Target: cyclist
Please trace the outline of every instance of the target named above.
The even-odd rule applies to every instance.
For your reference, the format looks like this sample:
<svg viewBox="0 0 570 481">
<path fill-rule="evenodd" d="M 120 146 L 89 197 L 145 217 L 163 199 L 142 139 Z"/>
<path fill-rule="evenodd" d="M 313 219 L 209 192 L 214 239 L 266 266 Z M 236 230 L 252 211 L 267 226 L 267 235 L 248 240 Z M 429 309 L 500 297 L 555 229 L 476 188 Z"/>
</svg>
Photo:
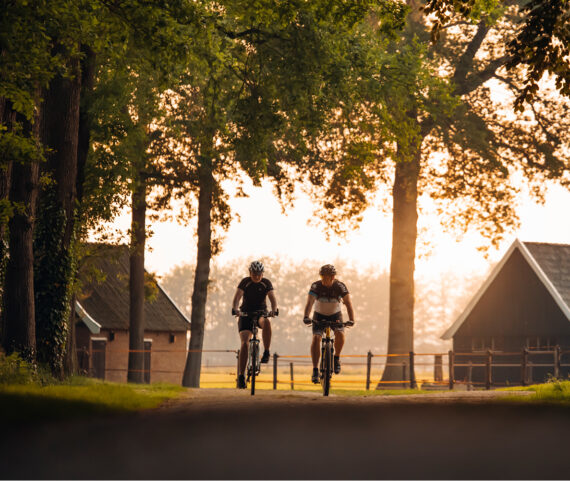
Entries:
<svg viewBox="0 0 570 481">
<path fill-rule="evenodd" d="M 244 313 L 267 309 L 266 298 L 267 296 L 271 304 L 271 309 L 270 316 L 277 315 L 278 312 L 277 303 L 273 286 L 269 279 L 263 278 L 264 266 L 262 262 L 258 261 L 253 261 L 249 267 L 249 277 L 243 278 L 237 287 L 233 300 L 232 309 L 232 316 L 238 316 L 240 311 Z M 241 344 L 239 355 L 238 389 L 246 389 L 245 375 L 244 375 L 247 362 L 248 350 L 248 345 L 249 341 L 253 335 L 253 318 L 247 315 L 241 315 L 238 321 L 238 327 Z M 259 325 L 262 330 L 262 337 L 264 348 L 264 352 L 261 359 L 261 363 L 267 363 L 270 357 L 271 329 L 271 324 L 268 318 L 260 318 Z M 243 298 L 243 301 L 238 311 L 239 302 Z"/>
<path fill-rule="evenodd" d="M 310 325 L 313 321 L 310 317 L 313 306 L 316 302 L 313 320 L 326 320 L 342 322 L 341 301 L 345 304 L 349 319 L 347 325 L 354 326 L 354 311 L 349 293 L 345 284 L 335 278 L 336 270 L 332 264 L 325 264 L 318 270 L 322 279 L 313 283 L 310 288 L 305 309 L 303 322 Z M 318 366 L 320 355 L 320 345 L 324 330 L 313 323 L 313 336 L 311 346 L 311 356 L 313 365 L 312 382 L 319 383 L 319 371 Z M 344 328 L 342 324 L 338 327 L 334 327 L 335 336 L 334 345 L 334 373 L 339 375 L 341 368 L 339 357 L 345 341 Z"/>
</svg>

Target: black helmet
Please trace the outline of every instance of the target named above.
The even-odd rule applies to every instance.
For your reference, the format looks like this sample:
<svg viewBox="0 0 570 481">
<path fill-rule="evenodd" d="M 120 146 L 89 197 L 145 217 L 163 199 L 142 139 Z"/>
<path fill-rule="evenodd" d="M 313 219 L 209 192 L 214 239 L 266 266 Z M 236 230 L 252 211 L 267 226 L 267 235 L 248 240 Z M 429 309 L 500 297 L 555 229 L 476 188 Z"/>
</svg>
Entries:
<svg viewBox="0 0 570 481">
<path fill-rule="evenodd" d="M 249 269 L 251 272 L 258 273 L 262 273 L 264 270 L 264 266 L 262 262 L 258 261 L 255 261 L 250 264 Z"/>
<path fill-rule="evenodd" d="M 334 266 L 330 264 L 325 264 L 327 265 L 324 265 L 320 268 L 319 273 L 321 275 L 325 275 L 332 276 L 336 275 L 336 270 Z"/>
</svg>

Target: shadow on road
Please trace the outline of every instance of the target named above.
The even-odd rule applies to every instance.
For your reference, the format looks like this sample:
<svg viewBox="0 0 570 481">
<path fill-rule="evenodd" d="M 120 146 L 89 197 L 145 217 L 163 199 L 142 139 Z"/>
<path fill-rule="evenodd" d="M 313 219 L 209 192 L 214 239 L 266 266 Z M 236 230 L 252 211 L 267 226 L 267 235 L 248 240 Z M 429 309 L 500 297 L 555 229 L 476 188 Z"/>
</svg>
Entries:
<svg viewBox="0 0 570 481">
<path fill-rule="evenodd" d="M 165 408 L 130 415 L 94 417 L 80 421 L 29 426 L 5 432 L 0 443 L 0 463 L 4 479 L 287 479 L 568 479 L 570 474 L 567 458 L 570 427 L 570 410 L 560 407 L 495 403 L 479 399 L 429 399 L 409 401 L 404 399 L 332 397 L 327 399 L 315 394 L 262 394 L 253 398 L 233 390 L 214 392 L 201 390 L 188 393 L 188 397 Z"/>
</svg>

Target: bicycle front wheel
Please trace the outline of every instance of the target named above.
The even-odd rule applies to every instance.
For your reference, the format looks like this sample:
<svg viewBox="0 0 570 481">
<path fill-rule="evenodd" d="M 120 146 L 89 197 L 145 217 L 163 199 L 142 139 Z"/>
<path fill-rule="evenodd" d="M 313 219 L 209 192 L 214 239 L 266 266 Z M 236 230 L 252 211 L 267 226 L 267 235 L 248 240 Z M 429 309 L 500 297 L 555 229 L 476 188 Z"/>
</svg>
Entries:
<svg viewBox="0 0 570 481">
<path fill-rule="evenodd" d="M 332 350 L 330 344 L 326 346 L 323 355 L 323 375 L 321 381 L 324 396 L 329 396 L 330 387 L 332 372 Z"/>
<path fill-rule="evenodd" d="M 258 360 L 258 350 L 259 348 L 257 344 L 253 344 L 251 350 L 251 366 L 252 370 L 251 371 L 251 395 L 255 395 L 255 382 L 257 373 L 258 365 L 257 366 Z"/>
</svg>

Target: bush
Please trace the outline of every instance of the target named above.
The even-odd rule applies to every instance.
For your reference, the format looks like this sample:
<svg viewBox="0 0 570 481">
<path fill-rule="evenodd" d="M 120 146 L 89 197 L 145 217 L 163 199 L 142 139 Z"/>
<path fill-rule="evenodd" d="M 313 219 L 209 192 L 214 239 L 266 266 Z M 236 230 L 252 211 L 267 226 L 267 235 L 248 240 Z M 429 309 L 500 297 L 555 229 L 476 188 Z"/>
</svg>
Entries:
<svg viewBox="0 0 570 481">
<path fill-rule="evenodd" d="M 51 375 L 48 370 L 32 364 L 22 359 L 17 352 L 8 356 L 0 355 L 0 385 L 11 384 L 25 385 L 26 384 L 39 384 L 43 385 L 55 382 L 55 380 Z"/>
</svg>

